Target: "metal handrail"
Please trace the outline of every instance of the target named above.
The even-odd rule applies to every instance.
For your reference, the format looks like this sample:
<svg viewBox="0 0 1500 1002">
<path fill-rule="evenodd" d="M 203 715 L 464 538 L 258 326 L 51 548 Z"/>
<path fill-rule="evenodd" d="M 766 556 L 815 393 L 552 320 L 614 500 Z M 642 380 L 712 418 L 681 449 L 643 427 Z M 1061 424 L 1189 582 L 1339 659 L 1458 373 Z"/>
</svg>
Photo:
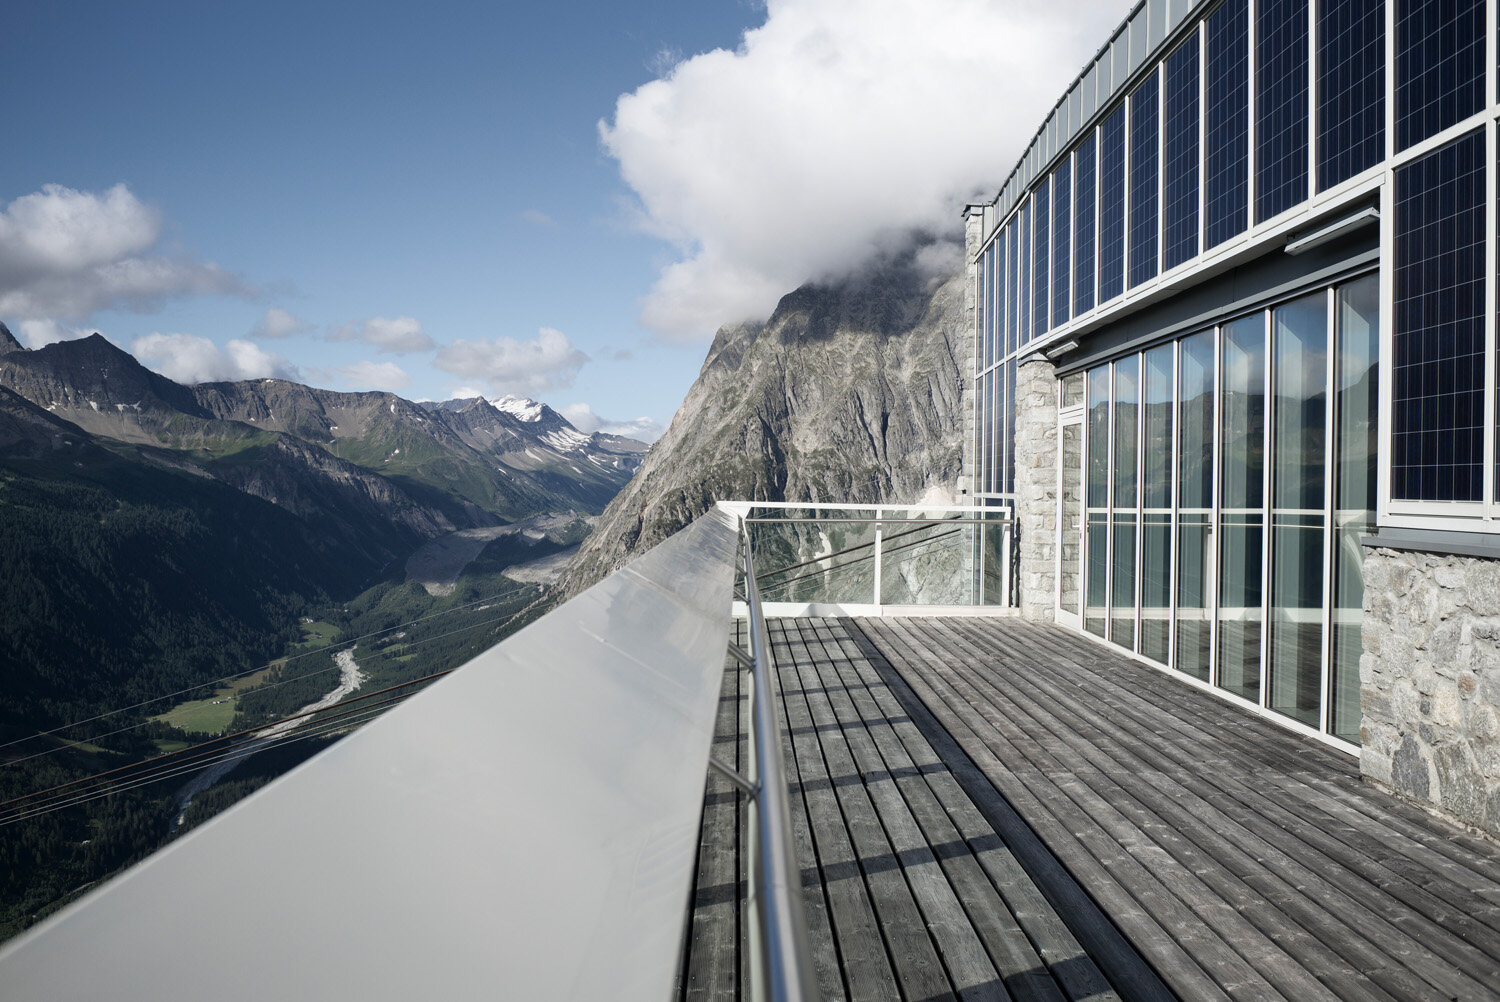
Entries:
<svg viewBox="0 0 1500 1002">
<path fill-rule="evenodd" d="M 782 741 L 770 671 L 770 646 L 760 599 L 748 530 L 741 520 L 741 538 L 750 641 L 752 774 L 747 785 L 741 782 L 755 813 L 755 831 L 750 843 L 750 908 L 755 918 L 750 935 L 751 964 L 758 977 L 752 978 L 752 997 L 777 1002 L 809 1002 L 819 997 L 811 957 L 799 862 L 796 857 L 781 751 Z"/>
</svg>

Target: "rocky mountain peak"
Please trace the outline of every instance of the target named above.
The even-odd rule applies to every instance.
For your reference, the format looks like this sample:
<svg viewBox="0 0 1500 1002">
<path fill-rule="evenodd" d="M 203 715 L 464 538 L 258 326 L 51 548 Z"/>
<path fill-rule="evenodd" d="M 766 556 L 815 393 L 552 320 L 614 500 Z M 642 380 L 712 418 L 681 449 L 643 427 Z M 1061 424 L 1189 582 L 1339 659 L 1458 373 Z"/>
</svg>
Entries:
<svg viewBox="0 0 1500 1002">
<path fill-rule="evenodd" d="M 0 322 L 0 355 L 6 354 L 13 351 L 22 351 L 26 350 L 22 344 L 17 340 L 7 326 L 2 322 Z"/>
<path fill-rule="evenodd" d="M 575 593 L 700 515 L 719 500 L 761 500 L 845 503 L 909 503 L 954 491 L 961 470 L 965 380 L 971 343 L 965 333 L 962 265 L 935 277 L 909 254 L 881 261 L 842 281 L 807 284 L 784 297 L 768 320 L 726 326 L 717 333 L 698 377 L 663 438 L 653 446 L 637 474 L 608 508 L 563 580 L 565 592 Z"/>
</svg>

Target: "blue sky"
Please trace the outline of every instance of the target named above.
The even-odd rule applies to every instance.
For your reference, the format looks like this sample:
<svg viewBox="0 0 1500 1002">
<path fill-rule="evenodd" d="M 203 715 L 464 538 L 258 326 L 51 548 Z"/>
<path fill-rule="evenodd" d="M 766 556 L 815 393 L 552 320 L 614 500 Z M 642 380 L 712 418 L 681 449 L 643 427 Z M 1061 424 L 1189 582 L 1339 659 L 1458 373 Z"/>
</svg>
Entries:
<svg viewBox="0 0 1500 1002">
<path fill-rule="evenodd" d="M 0 318 L 30 345 L 96 330 L 181 381 L 280 374 L 336 389 L 391 389 L 413 399 L 514 392 L 542 399 L 588 425 L 655 434 L 677 408 L 719 323 L 764 317 L 778 296 L 805 280 L 835 276 L 917 231 L 938 242 L 957 237 L 962 202 L 997 186 L 1048 105 L 1127 9 L 1123 2 L 1092 2 L 1063 16 L 1038 3 L 983 0 L 724 0 L 552 4 L 84 3 L 5 0 L 0 26 Z M 965 32 L 1027 42 L 1003 65 L 993 45 L 962 46 Z M 963 91 L 1003 92 L 997 113 Z M 982 110 L 982 137 L 962 127 Z"/>
</svg>

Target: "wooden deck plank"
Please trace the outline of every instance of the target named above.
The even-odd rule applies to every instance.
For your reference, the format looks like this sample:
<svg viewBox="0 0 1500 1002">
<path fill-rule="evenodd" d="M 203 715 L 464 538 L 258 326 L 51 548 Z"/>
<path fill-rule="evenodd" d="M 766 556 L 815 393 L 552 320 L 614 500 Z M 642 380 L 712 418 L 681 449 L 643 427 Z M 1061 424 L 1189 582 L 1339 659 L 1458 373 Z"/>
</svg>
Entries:
<svg viewBox="0 0 1500 1002">
<path fill-rule="evenodd" d="M 714 944 L 739 940 L 740 874 L 738 813 L 739 791 L 716 771 L 710 770 L 707 781 L 693 907 L 682 996 L 690 1002 L 734 1002 L 739 996 L 737 952 L 713 948 Z M 739 686 L 742 673 L 736 662 L 727 657 L 711 753 L 732 768 L 739 769 L 738 740 Z"/>
<path fill-rule="evenodd" d="M 786 730 L 795 754 L 787 764 L 795 777 L 792 785 L 805 807 L 828 907 L 830 943 L 838 960 L 839 979 L 852 1002 L 899 998 L 899 990 L 870 897 L 859 868 L 859 863 L 823 755 L 820 737 L 813 721 L 799 673 L 778 647 L 778 673 Z M 820 985 L 828 980 L 827 973 L 819 972 Z"/>
<path fill-rule="evenodd" d="M 1368 939 L 1351 945 L 1350 961 L 1366 964 L 1379 963 L 1383 944 L 1406 939 L 1445 962 L 1411 967 L 1442 991 L 1461 996 L 1500 982 L 1500 964 L 1482 948 L 1500 943 L 1491 927 L 1430 891 L 1429 887 L 1447 891 L 1459 908 L 1489 910 L 1488 902 L 1434 874 L 1422 885 L 1411 879 L 1404 864 L 1393 867 L 1368 858 L 1357 849 L 1299 815 L 1312 809 L 1304 787 L 1296 810 L 1248 782 L 1239 770 L 1216 770 L 1210 775 L 1182 768 L 1155 743 L 1138 738 L 1139 729 L 1121 725 L 1109 739 L 1110 754 L 1117 760 L 1129 754 L 1146 776 L 1164 768 L 1190 780 L 1191 789 L 1182 791 L 1190 809 L 1171 822 L 1191 835 L 1214 842 L 1220 832 L 1257 861 L 1261 886 L 1268 870 L 1273 886 L 1295 881 L 1294 891 L 1315 900 L 1320 911 L 1308 914 L 1301 900 L 1282 902 L 1295 911 L 1302 910 L 1307 927 L 1337 946 L 1340 926 L 1347 926 Z M 1391 897 L 1408 907 L 1398 929 L 1384 917 Z M 1093 714 L 1089 718 L 1108 728 L 1115 723 Z M 1223 811 L 1222 818 L 1208 824 L 1208 812 Z"/>
<path fill-rule="evenodd" d="M 890 734 L 880 747 L 899 745 L 912 765 L 922 771 L 923 786 L 945 813 L 955 832 L 970 848 L 1004 907 L 998 910 L 1007 939 L 992 948 L 998 968 L 1004 972 L 1025 964 L 1027 956 L 1038 956 L 1069 999 L 1108 999 L 1119 995 L 1047 899 L 1013 851 L 962 788 L 955 774 L 955 766 L 973 766 L 965 759 L 959 764 L 930 744 L 878 666 L 870 658 L 871 649 L 861 643 L 863 637 L 839 624 L 837 633 L 827 630 L 842 653 L 841 667 L 851 692 L 865 692 L 874 706 L 872 733 Z M 1010 940 L 1011 929 L 1026 937 L 1025 945 Z"/>
<path fill-rule="evenodd" d="M 1014 996 L 1046 1000 L 1091 998 L 1103 1002 L 1120 998 L 1041 898 L 1012 855 L 1004 852 L 998 838 L 957 786 L 950 773 L 928 743 L 924 741 L 842 627 L 835 623 L 813 620 L 812 627 L 827 653 L 827 663 L 846 693 L 853 713 L 866 728 L 871 742 L 911 810 L 924 838 L 950 881 L 960 907 L 978 935 L 1007 990 Z M 1023 882 L 1031 886 L 1027 904 L 1053 915 L 1054 942 L 1048 944 L 1056 966 L 1043 955 L 990 875 L 998 870 L 1008 887 Z M 963 813 L 976 840 L 960 830 L 951 810 L 955 807 Z M 899 734 L 895 728 L 905 722 L 909 733 Z M 939 786 L 949 795 L 939 797 Z"/>
<path fill-rule="evenodd" d="M 855 765 L 881 821 L 900 872 L 904 876 L 953 989 L 960 999 L 1004 999 L 1010 997 L 950 878 L 953 867 L 942 866 L 936 853 L 945 848 L 951 849 L 957 837 L 931 841 L 898 783 L 898 776 L 912 767 L 890 763 L 875 741 L 838 673 L 834 659 L 811 624 L 796 624 L 811 660 L 808 666 L 822 684 Z"/>
<path fill-rule="evenodd" d="M 1482 854 L 1481 843 L 1460 832 L 1455 840 L 1434 835 L 1428 823 L 1430 816 L 1416 807 L 1392 801 L 1373 811 L 1351 759 L 1310 741 L 1264 740 L 1266 722 L 1242 713 L 1258 727 L 1222 727 L 1222 713 L 1215 717 L 1194 688 L 1178 685 L 1116 687 L 1124 698 L 1114 704 L 1128 715 L 1136 698 L 1159 707 L 1169 718 L 1199 726 L 1197 733 L 1187 728 L 1165 732 L 1165 738 L 1189 750 L 1202 747 L 1202 737 L 1211 733 L 1216 743 L 1244 754 L 1259 750 L 1277 770 L 1267 775 L 1270 784 L 1296 797 L 1304 820 L 1314 836 L 1333 836 L 1352 849 L 1352 860 L 1371 883 L 1403 883 L 1421 894 L 1410 903 L 1444 913 L 1456 909 L 1500 932 L 1500 862 Z M 1071 649 L 1055 645 L 1071 657 L 1097 656 L 1097 648 L 1084 639 L 1069 637 Z M 1407 881 L 1405 872 L 1413 862 L 1422 867 L 1428 878 L 1420 886 Z M 1348 777 L 1354 784 L 1332 782 L 1329 777 Z M 1309 798 L 1309 787 L 1321 796 Z M 1142 665 L 1136 672 L 1153 673 Z"/>
<path fill-rule="evenodd" d="M 937 678 L 943 666 L 937 658 L 927 659 L 922 648 L 908 649 L 905 638 L 867 622 L 860 627 L 893 667 L 899 667 L 899 679 L 916 700 L 911 709 L 914 716 L 931 715 L 933 744 L 945 744 L 942 733 L 950 735 L 955 748 L 944 760 L 955 764 L 960 750 L 981 773 L 977 780 L 971 776 L 964 788 L 979 800 L 982 781 L 992 783 L 1001 796 L 981 800 L 987 818 L 1006 832 L 1008 843 L 1026 850 L 1026 864 L 1065 917 L 1088 924 L 1072 928 L 1117 984 L 1131 975 L 1132 944 L 1151 965 L 1153 974 L 1170 977 L 1172 988 L 1184 999 L 1229 999 L 1228 992 L 1202 969 L 1194 955 L 1170 935 L 1165 918 L 1145 910 L 1113 880 L 1106 865 L 1088 855 L 1076 855 L 1065 864 L 1051 861 L 1051 846 L 1072 840 L 1073 830 L 1052 815 L 1021 776 L 1029 767 L 985 721 L 976 719 L 962 699 L 954 699 Z M 1122 936 L 1118 944 L 1111 943 L 1118 926 L 1132 929 L 1134 941 Z M 1142 995 L 1150 989 L 1150 977 L 1140 973 L 1134 977 Z M 1102 910 L 1096 917 L 1087 906 L 1095 900 Z M 1088 888 L 1073 893 L 1072 887 Z"/>
<path fill-rule="evenodd" d="M 879 926 L 904 999 L 925 999 L 951 996 L 953 989 L 931 937 L 927 932 L 921 911 L 900 867 L 896 849 L 892 845 L 816 670 L 810 653 L 797 635 L 789 634 L 780 623 L 775 623 L 779 675 L 785 680 L 795 671 L 821 744 L 828 777 L 847 826 L 849 838 L 879 919 Z M 780 661 L 783 650 L 791 656 L 791 664 Z"/>
<path fill-rule="evenodd" d="M 1114 767 L 1132 772 L 1138 781 L 1127 788 L 1104 781 L 1100 791 L 1167 853 L 1200 876 L 1210 893 L 1217 894 L 1253 923 L 1263 936 L 1256 953 L 1240 947 L 1249 962 L 1283 980 L 1282 991 L 1299 992 L 1295 981 L 1286 981 L 1286 970 L 1305 970 L 1339 996 L 1352 1002 L 1393 998 L 1381 986 L 1405 995 L 1428 990 L 1415 978 L 1400 971 L 1388 971 L 1378 942 L 1352 933 L 1338 908 L 1360 906 L 1265 837 L 1264 820 L 1240 808 L 1237 801 L 1202 790 L 1177 760 L 1058 692 L 1033 668 L 1032 684 L 1021 694 L 1001 678 L 986 680 L 967 672 L 972 684 L 1005 690 L 1009 714 L 1027 713 L 1057 730 L 1071 731 L 1067 744 L 1102 775 Z M 1375 986 L 1349 976 L 1357 969 L 1370 974 Z M 1379 927 L 1382 920 L 1373 915 L 1369 923 Z"/>
<path fill-rule="evenodd" d="M 1204 885 L 1202 877 L 1182 861 L 1162 849 L 1103 795 L 1091 766 L 1068 758 L 1064 737 L 1046 729 L 953 668 L 956 656 L 947 646 L 948 637 L 930 633 L 920 638 L 931 650 L 945 652 L 948 670 L 941 680 L 970 705 L 1008 745 L 1010 753 L 1032 766 L 1023 780 L 1031 784 L 1052 815 L 1072 830 L 1074 843 L 1112 874 L 1114 881 L 1136 900 L 1140 909 L 1162 917 L 1169 931 L 1233 999 L 1330 999 L 1334 997 L 1306 971 L 1281 959 L 1280 951 L 1228 901 Z M 883 624 L 912 640 L 916 635 L 905 622 Z"/>
<path fill-rule="evenodd" d="M 1001 716 L 1021 716 L 1034 754 L 1049 756 L 1058 792 L 1077 794 L 1077 782 L 1095 788 L 1137 832 L 1117 834 L 1140 853 L 1158 850 L 1203 875 L 1195 895 L 1205 888 L 1225 895 L 1270 942 L 1346 997 L 1498 997 L 1500 945 L 1494 903 L 1500 900 L 1500 854 L 1494 846 L 1361 785 L 1347 759 L 1154 670 L 1060 629 L 1005 620 L 865 625 L 876 647 L 891 646 L 896 667 L 937 680 L 924 698 L 945 698 L 953 718 L 989 717 L 964 702 L 976 696 Z M 961 677 L 948 684 L 923 647 L 941 647 Z M 1070 835 L 1054 847 L 1068 860 L 1085 841 Z M 1136 937 L 1154 931 L 1129 914 L 1118 921 Z M 979 741 L 984 722 L 957 735 L 966 748 Z M 1030 820 L 1034 804 L 1016 804 Z M 1048 770 L 1028 767 L 1032 779 Z M 1027 754 L 1020 740 L 1011 751 Z"/>
</svg>

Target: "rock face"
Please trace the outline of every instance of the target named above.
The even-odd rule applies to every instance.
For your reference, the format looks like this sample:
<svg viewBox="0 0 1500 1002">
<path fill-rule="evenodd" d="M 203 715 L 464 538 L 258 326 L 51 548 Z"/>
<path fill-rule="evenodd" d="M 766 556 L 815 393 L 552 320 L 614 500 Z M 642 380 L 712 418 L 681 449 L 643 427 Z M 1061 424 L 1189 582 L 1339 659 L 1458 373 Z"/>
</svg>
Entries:
<svg viewBox="0 0 1500 1002">
<path fill-rule="evenodd" d="M 1364 777 L 1405 797 L 1434 807 L 1500 837 L 1500 565 L 1491 559 L 1372 548 L 1365 551 L 1361 673 L 1361 767 Z"/>
<path fill-rule="evenodd" d="M 962 410 L 968 405 L 964 378 L 970 342 L 963 329 L 963 277 L 956 272 L 932 278 L 908 257 L 884 263 L 837 285 L 807 285 L 784 297 L 767 322 L 726 326 L 718 332 L 696 381 L 663 438 L 653 446 L 637 475 L 610 505 L 561 582 L 565 593 L 576 593 L 693 520 L 719 500 L 783 500 L 838 503 L 906 502 L 952 497 L 962 467 Z"/>
</svg>

